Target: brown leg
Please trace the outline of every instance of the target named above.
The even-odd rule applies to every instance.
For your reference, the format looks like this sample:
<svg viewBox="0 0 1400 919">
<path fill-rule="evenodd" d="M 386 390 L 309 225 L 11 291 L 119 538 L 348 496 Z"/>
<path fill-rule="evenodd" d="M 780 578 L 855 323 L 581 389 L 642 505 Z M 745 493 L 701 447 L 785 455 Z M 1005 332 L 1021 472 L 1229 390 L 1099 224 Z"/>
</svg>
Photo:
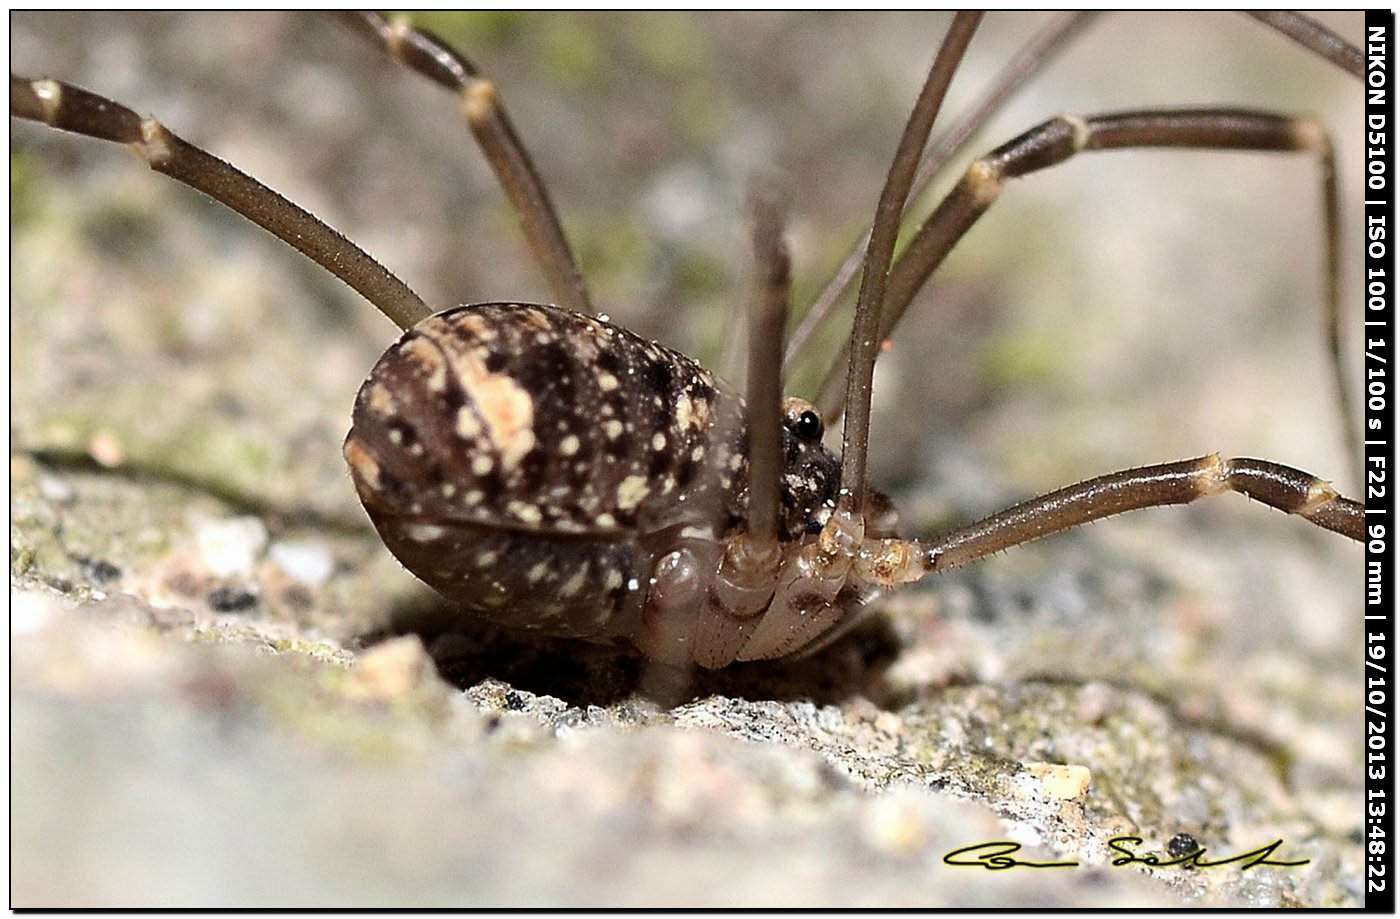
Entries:
<svg viewBox="0 0 1400 919">
<path fill-rule="evenodd" d="M 981 14 L 958 13 L 945 36 L 903 132 L 877 205 L 866 255 L 850 341 L 851 356 L 847 381 L 842 451 L 842 508 L 858 515 L 863 507 L 873 373 L 880 335 L 881 309 L 900 220 L 917 165 L 946 91 L 981 18 Z"/>
<path fill-rule="evenodd" d="M 929 572 L 951 568 L 1043 536 L 1130 510 L 1189 502 L 1198 498 L 1234 491 L 1358 541 L 1364 538 L 1364 506 L 1340 495 L 1327 483 L 1306 472 L 1263 460 L 1245 458 L 1223 459 L 1218 453 L 1199 458 L 1126 470 L 1084 481 L 1017 505 L 932 540 L 913 543 L 886 539 L 879 551 L 890 554 L 885 570 L 875 572 L 880 583 L 892 584 L 914 580 Z"/>
<path fill-rule="evenodd" d="M 782 235 L 785 205 L 776 191 L 759 187 L 752 194 L 755 265 L 749 308 L 749 355 L 746 396 L 748 423 L 750 496 L 745 530 L 728 540 L 715 573 L 715 581 L 709 600 L 719 602 L 720 609 L 702 611 L 699 626 L 715 635 L 726 634 L 722 627 L 707 625 L 711 612 L 726 620 L 750 617 L 769 606 L 782 558 L 779 542 L 782 400 L 781 352 L 790 288 L 790 259 Z M 712 649 L 717 642 L 701 638 L 696 649 Z"/>
<path fill-rule="evenodd" d="M 352 287 L 402 328 L 409 328 L 432 312 L 411 289 L 356 245 L 320 220 L 226 162 L 182 140 L 153 118 L 143 118 L 124 106 L 83 89 L 50 79 L 31 80 L 11 75 L 10 109 L 13 116 L 45 123 L 51 127 L 122 144 L 140 155 L 152 168 L 201 191 L 283 240 Z"/>
<path fill-rule="evenodd" d="M 1030 39 L 1010 60 L 997 77 L 930 147 L 914 178 L 908 197 L 914 200 L 951 159 L 962 151 L 966 142 L 996 114 L 1007 100 L 1052 60 L 1068 42 L 1081 32 L 1098 13 L 1081 11 L 1061 15 Z M 834 275 L 823 288 L 790 337 L 784 359 L 786 369 L 802 354 L 818 326 L 828 317 L 854 281 L 872 233 L 868 227 L 864 234 L 854 243 Z"/>
<path fill-rule="evenodd" d="M 391 20 L 373 12 L 346 12 L 340 18 L 360 34 L 375 42 L 383 51 L 412 70 L 457 93 L 467 123 L 515 209 L 534 256 L 560 305 L 584 314 L 593 312 L 586 288 L 551 201 L 531 159 L 515 131 L 493 82 L 480 76 L 476 67 L 440 39 L 399 19 Z"/>
<path fill-rule="evenodd" d="M 1359 78 L 1364 77 L 1364 60 L 1361 50 L 1347 42 L 1315 20 L 1301 13 L 1286 11 L 1249 11 L 1249 15 L 1271 27 L 1344 70 Z"/>
<path fill-rule="evenodd" d="M 974 133 L 983 126 L 1005 101 L 1085 27 L 1096 13 L 1080 12 L 1065 15 L 1036 35 L 1011 60 L 995 81 L 934 145 L 916 175 L 910 196 L 916 197 Z M 1253 11 L 1250 15 L 1359 78 L 1363 76 L 1364 65 L 1362 51 L 1301 12 Z M 871 237 L 868 229 L 854 246 L 792 334 L 785 357 L 786 367 L 798 358 L 820 324 L 830 314 L 855 277 L 861 254 Z"/>
<path fill-rule="evenodd" d="M 782 236 L 784 206 L 773 193 L 756 190 L 753 203 L 754 215 L 753 243 L 755 256 L 755 274 L 749 312 L 749 355 L 747 377 L 747 399 L 749 426 L 750 493 L 747 539 L 756 555 L 771 556 L 776 552 L 778 537 L 779 479 L 782 469 L 780 433 L 782 417 L 782 383 L 781 358 L 790 286 L 790 258 Z"/>
<path fill-rule="evenodd" d="M 880 340 L 888 336 L 919 289 L 957 243 L 998 197 L 1006 181 L 1061 163 L 1080 152 L 1144 147 L 1251 150 L 1274 152 L 1303 151 L 1314 153 L 1320 163 L 1324 209 L 1327 338 L 1348 443 L 1354 451 L 1360 443 L 1344 380 L 1340 340 L 1340 216 L 1331 140 L 1319 125 L 1310 120 L 1248 110 L 1210 108 L 1124 112 L 1090 117 L 1063 115 L 1039 125 L 974 162 L 959 183 L 926 220 L 890 273 L 888 290 L 881 313 Z M 844 411 L 839 383 L 848 358 L 843 350 L 829 371 L 816 404 L 830 424 Z"/>
</svg>

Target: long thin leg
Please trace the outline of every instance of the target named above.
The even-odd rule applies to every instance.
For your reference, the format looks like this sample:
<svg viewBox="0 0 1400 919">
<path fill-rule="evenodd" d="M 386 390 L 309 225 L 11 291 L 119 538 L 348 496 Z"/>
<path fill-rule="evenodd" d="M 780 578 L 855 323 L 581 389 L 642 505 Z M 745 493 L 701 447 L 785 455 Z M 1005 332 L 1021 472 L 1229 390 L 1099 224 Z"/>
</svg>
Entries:
<svg viewBox="0 0 1400 919">
<path fill-rule="evenodd" d="M 1120 471 L 1081 482 L 1022 503 L 929 541 L 882 540 L 863 553 L 862 572 L 877 582 L 891 585 L 916 580 L 928 573 L 952 568 L 1034 539 L 1123 512 L 1150 507 L 1187 503 L 1199 498 L 1234 491 L 1358 541 L 1364 540 L 1364 507 L 1359 503 L 1339 495 L 1329 484 L 1307 472 L 1268 461 L 1245 458 L 1224 459 L 1217 453 L 1199 458 Z"/>
<path fill-rule="evenodd" d="M 731 616 L 742 619 L 762 611 L 770 602 L 782 559 L 779 544 L 780 477 L 782 473 L 781 436 L 781 357 L 785 319 L 790 290 L 790 258 L 782 236 L 785 204 L 773 189 L 758 186 L 751 195 L 755 265 L 749 307 L 749 357 L 746 393 L 750 492 L 745 530 L 726 542 L 708 601 L 720 600 L 719 629 L 707 629 L 709 614 L 702 612 L 697 629 L 697 660 L 709 659 L 718 649 L 714 636 L 735 636 L 727 621 Z"/>
<path fill-rule="evenodd" d="M 352 287 L 402 328 L 409 328 L 432 312 L 410 288 L 348 239 L 284 197 L 225 162 L 176 136 L 155 119 L 142 117 L 122 105 L 78 87 L 50 79 L 31 80 L 11 75 L 10 108 L 12 116 L 41 122 L 58 129 L 127 145 L 154 169 L 207 194 L 289 244 Z"/>
<path fill-rule="evenodd" d="M 863 505 L 873 371 L 879 339 L 880 314 L 900 219 L 913 177 L 933 123 L 956 69 L 981 19 L 981 13 L 958 13 L 946 34 L 904 130 L 878 203 L 866 256 L 850 342 L 851 358 L 847 383 L 842 453 L 843 510 L 858 514 Z"/>
<path fill-rule="evenodd" d="M 778 539 L 779 480 L 782 470 L 780 433 L 782 388 L 781 356 L 790 285 L 790 258 L 782 237 L 784 207 L 778 198 L 765 190 L 756 190 L 753 203 L 754 217 L 753 240 L 755 270 L 749 315 L 749 359 L 747 377 L 747 402 L 749 425 L 749 460 L 750 492 L 747 534 L 754 553 L 769 560 L 768 568 L 772 569 L 771 556 L 776 552 Z"/>
<path fill-rule="evenodd" d="M 947 130 L 931 144 L 915 175 L 908 197 L 911 201 L 919 196 L 927 185 L 987 122 L 1015 92 L 1052 60 L 1065 45 L 1082 31 L 1098 13 L 1093 11 L 1081 11 L 1061 15 L 1030 39 L 1014 56 L 993 82 L 987 86 L 967 110 L 951 123 Z M 818 327 L 830 314 L 855 279 L 872 233 L 868 227 L 864 234 L 853 244 L 838 269 L 822 290 L 791 335 L 784 359 L 784 367 L 790 367 L 803 351 Z"/>
<path fill-rule="evenodd" d="M 909 197 L 915 198 L 973 134 L 985 124 L 1004 102 L 1088 24 L 1096 12 L 1081 12 L 1064 15 L 1033 37 L 1011 60 L 995 81 L 931 148 L 915 177 Z M 1357 77 L 1363 77 L 1364 67 L 1362 51 L 1305 14 L 1283 11 L 1251 11 L 1247 13 Z M 817 328 L 830 314 L 853 280 L 870 236 L 869 228 L 857 241 L 790 337 L 784 365 L 789 367 L 803 351 Z"/>
<path fill-rule="evenodd" d="M 1036 34 L 1011 60 L 995 81 L 932 147 L 916 175 L 910 198 L 917 198 L 931 179 L 994 114 L 1008 98 L 1082 30 L 1096 13 L 1080 12 L 1065 15 Z M 1285 11 L 1249 11 L 1248 14 L 1356 77 L 1364 76 L 1364 62 L 1359 48 L 1307 15 Z M 867 228 L 808 310 L 789 339 L 785 366 L 790 366 L 849 287 L 871 234 Z"/>
<path fill-rule="evenodd" d="M 509 119 L 495 84 L 481 76 L 472 63 L 430 32 L 414 27 L 404 20 L 391 20 L 372 12 L 347 12 L 339 15 L 343 22 L 378 45 L 388 55 L 418 73 L 456 93 L 468 125 L 515 209 L 533 254 L 560 305 L 584 313 L 592 312 L 585 284 L 563 232 L 556 211 L 530 157 Z"/>
<path fill-rule="evenodd" d="M 1249 15 L 1271 27 L 1349 73 L 1359 78 L 1364 77 L 1364 59 L 1361 50 L 1346 41 L 1315 20 L 1301 13 L 1286 11 L 1248 11 Z"/>
<path fill-rule="evenodd" d="M 1350 446 L 1360 444 L 1342 372 L 1340 339 L 1340 217 L 1332 145 L 1324 129 L 1311 120 L 1248 110 L 1210 108 L 1127 112 L 1088 117 L 1062 115 L 1027 131 L 971 164 L 963 178 L 925 221 L 891 272 L 878 337 L 887 337 L 919 289 L 955 245 L 999 196 L 1005 181 L 1061 163 L 1079 152 L 1144 147 L 1312 152 L 1319 160 L 1324 210 L 1327 336 Z M 831 366 L 816 402 L 827 423 L 833 423 L 843 410 L 839 385 L 848 358 L 844 350 Z"/>
</svg>

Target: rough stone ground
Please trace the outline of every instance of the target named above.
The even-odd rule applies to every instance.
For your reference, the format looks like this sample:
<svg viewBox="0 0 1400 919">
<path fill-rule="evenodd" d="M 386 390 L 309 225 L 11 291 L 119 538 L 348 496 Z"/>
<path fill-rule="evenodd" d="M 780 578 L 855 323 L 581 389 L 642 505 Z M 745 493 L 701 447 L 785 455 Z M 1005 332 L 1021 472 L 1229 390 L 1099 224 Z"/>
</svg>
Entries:
<svg viewBox="0 0 1400 919">
<path fill-rule="evenodd" d="M 1361 894 L 1358 550 L 1240 500 L 1140 514 L 1025 548 L 888 599 L 871 626 L 810 660 L 692 675 L 662 672 L 612 650 L 517 638 L 455 617 L 377 547 L 337 455 L 354 388 L 393 331 L 347 291 L 261 234 L 102 145 L 12 128 L 11 623 L 13 904 L 18 905 L 1121 905 L 1144 904 L 1356 905 Z M 1335 478 L 1350 492 L 1318 346 L 1315 170 L 1290 158 L 1116 155 L 1017 183 L 946 267 L 882 369 L 874 478 L 897 496 L 910 531 L 927 531 L 1092 473 L 1217 450 L 1276 458 Z M 487 17 L 439 23 L 496 76 L 555 193 L 598 299 L 616 318 L 716 364 L 743 268 L 742 194 L 747 175 L 778 162 L 797 188 L 791 232 L 803 303 L 871 207 L 902 116 L 942 26 L 925 17 Z M 398 73 L 321 19 L 270 15 L 224 17 L 14 16 L 11 51 L 17 71 L 60 76 L 125 100 L 280 188 L 359 241 L 436 303 L 545 296 L 447 98 Z M 1316 112 L 1338 133 L 1359 126 L 1354 86 L 1242 19 L 1106 16 L 978 146 L 991 146 L 1051 113 L 1210 101 Z M 1310 858 L 1304 867 L 1157 871 L 1109 866 L 1108 838 L 1127 832 L 1158 854 L 1181 832 L 1223 855 L 1282 839 L 1276 858 Z M 941 863 L 951 848 L 1001 837 L 1025 843 L 1027 859 L 1079 861 L 1078 870 L 988 872 Z M 970 65 L 981 76 L 1039 20 L 991 16 Z"/>
</svg>

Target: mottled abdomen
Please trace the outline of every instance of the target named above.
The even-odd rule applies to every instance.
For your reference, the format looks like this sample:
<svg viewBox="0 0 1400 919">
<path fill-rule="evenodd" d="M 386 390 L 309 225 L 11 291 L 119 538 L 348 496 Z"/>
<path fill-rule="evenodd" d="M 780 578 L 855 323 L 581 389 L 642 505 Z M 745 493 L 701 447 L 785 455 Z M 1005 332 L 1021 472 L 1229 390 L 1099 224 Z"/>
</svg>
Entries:
<svg viewBox="0 0 1400 919">
<path fill-rule="evenodd" d="M 597 639 L 635 635 L 652 564 L 681 538 L 717 539 L 740 521 L 748 497 L 743 399 L 692 360 L 603 321 L 554 307 L 492 302 L 460 307 L 431 316 L 406 333 L 384 354 L 359 391 L 344 451 L 361 499 L 389 549 L 412 572 L 454 602 L 504 625 Z"/>
</svg>

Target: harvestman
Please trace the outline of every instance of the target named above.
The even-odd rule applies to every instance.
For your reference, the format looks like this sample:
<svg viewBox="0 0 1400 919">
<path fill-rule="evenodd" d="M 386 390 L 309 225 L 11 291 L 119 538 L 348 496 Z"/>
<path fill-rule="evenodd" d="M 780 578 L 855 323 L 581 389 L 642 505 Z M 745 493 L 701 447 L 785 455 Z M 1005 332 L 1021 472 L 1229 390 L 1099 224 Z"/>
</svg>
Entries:
<svg viewBox="0 0 1400 919">
<path fill-rule="evenodd" d="M 1326 215 L 1327 303 L 1334 365 L 1339 355 L 1338 207 L 1330 140 L 1314 122 L 1259 111 L 1217 108 L 1136 111 L 1049 120 L 978 159 L 920 228 L 897 263 L 891 258 L 906 200 L 934 169 L 915 175 L 940 103 L 981 17 L 956 15 L 903 132 L 869 232 L 852 334 L 816 404 L 781 396 L 782 332 L 790 290 L 780 204 L 771 194 L 754 195 L 756 279 L 751 292 L 749 374 L 744 396 L 685 357 L 598 318 L 549 198 L 492 85 L 463 57 L 423 30 L 373 14 L 344 14 L 345 21 L 403 64 L 456 93 L 467 121 L 512 203 L 557 304 L 478 303 L 433 313 L 410 288 L 343 236 L 257 181 L 115 102 L 59 81 L 11 78 L 12 115 L 131 146 L 155 169 L 208 194 L 277 236 L 347 283 L 404 330 L 361 387 L 344 451 L 361 500 L 388 547 L 412 572 L 462 607 L 509 626 L 592 639 L 628 639 L 653 659 L 712 667 L 812 650 L 856 623 L 872 594 L 1069 527 L 1126 511 L 1235 491 L 1359 541 L 1364 509 L 1309 473 L 1263 460 L 1209 456 L 1109 473 L 1027 501 L 931 540 L 900 540 L 889 503 L 865 482 L 872 377 L 878 344 L 956 242 L 995 200 L 1005 182 L 1091 150 L 1163 147 L 1307 152 L 1320 162 Z M 1357 72 L 1360 53 L 1303 16 L 1270 14 L 1270 23 L 1341 67 Z M 840 460 L 821 445 L 824 422 L 845 416 Z M 854 257 L 820 302 L 822 314 L 854 273 Z M 986 107 L 1026 73 L 1012 66 Z M 980 110 L 963 122 L 965 138 L 986 115 Z"/>
</svg>

